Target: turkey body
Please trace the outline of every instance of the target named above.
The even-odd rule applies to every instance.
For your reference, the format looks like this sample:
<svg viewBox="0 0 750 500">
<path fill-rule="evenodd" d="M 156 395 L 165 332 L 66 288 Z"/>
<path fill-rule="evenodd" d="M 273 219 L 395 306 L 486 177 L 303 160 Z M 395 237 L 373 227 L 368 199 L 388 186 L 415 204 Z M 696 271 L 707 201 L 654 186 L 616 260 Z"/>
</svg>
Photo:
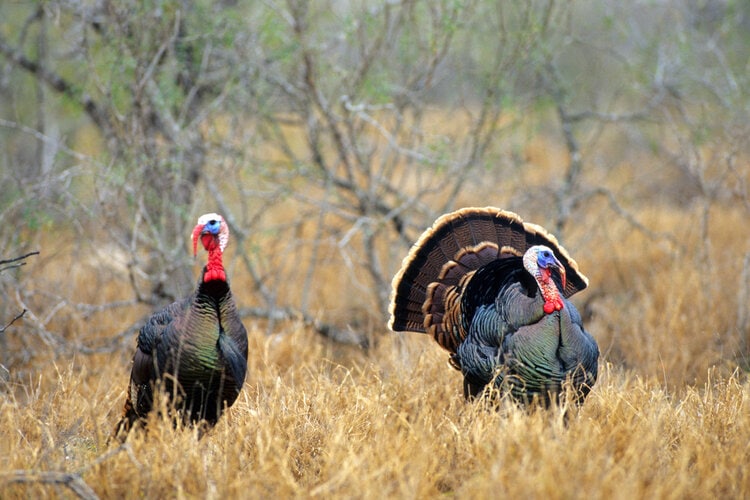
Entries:
<svg viewBox="0 0 750 500">
<path fill-rule="evenodd" d="M 558 397 L 567 381 L 580 402 L 596 381 L 599 351 L 595 340 L 583 327 L 581 316 L 567 297 L 587 286 L 587 279 L 579 271 L 576 263 L 554 237 L 539 226 L 523 222 L 516 214 L 490 207 L 464 209 L 443 216 L 423 234 L 407 256 L 393 283 L 390 327 L 395 331 L 411 331 L 431 334 L 439 344 L 450 352 L 450 364 L 463 373 L 466 398 L 477 396 L 487 388 L 496 388 L 523 403 L 539 400 L 547 404 Z"/>
<path fill-rule="evenodd" d="M 221 261 L 221 253 L 229 235 L 223 220 L 218 214 L 208 214 L 201 218 L 194 232 L 194 239 L 201 239 L 209 253 L 209 263 L 204 268 L 196 290 L 191 296 L 166 307 L 149 318 L 139 332 L 124 412 L 115 429 L 115 435 L 123 439 L 137 420 L 144 419 L 154 408 L 155 395 L 161 390 L 169 397 L 170 403 L 187 422 L 206 422 L 210 427 L 216 423 L 224 408 L 231 406 L 238 397 L 246 376 L 248 343 L 246 330 L 240 319 Z M 215 225 L 207 230 L 204 226 L 211 220 Z"/>
</svg>

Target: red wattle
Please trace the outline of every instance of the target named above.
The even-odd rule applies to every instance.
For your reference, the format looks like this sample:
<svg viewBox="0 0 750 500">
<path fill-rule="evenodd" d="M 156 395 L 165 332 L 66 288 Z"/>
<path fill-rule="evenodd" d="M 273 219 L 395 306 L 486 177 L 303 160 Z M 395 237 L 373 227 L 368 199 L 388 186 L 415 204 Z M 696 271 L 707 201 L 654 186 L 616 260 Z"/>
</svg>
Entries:
<svg viewBox="0 0 750 500">
<path fill-rule="evenodd" d="M 206 268 L 206 272 L 204 273 L 203 280 L 205 282 L 217 280 L 226 281 L 226 275 L 223 266 L 221 251 L 216 244 L 209 252 L 208 261 Z"/>
<path fill-rule="evenodd" d="M 223 269 L 207 269 L 204 275 L 203 282 L 218 281 L 226 281 L 226 275 Z"/>
<path fill-rule="evenodd" d="M 564 308 L 564 304 L 561 298 L 556 298 L 545 302 L 543 306 L 543 310 L 546 314 L 550 314 L 556 311 L 560 311 Z"/>
</svg>

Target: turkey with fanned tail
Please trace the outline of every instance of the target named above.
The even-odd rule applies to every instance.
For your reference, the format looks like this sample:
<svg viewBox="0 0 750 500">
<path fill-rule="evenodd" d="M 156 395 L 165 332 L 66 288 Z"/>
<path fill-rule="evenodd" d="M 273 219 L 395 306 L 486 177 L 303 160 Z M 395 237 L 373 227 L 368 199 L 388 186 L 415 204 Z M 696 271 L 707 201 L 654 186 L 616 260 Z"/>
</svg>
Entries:
<svg viewBox="0 0 750 500">
<path fill-rule="evenodd" d="M 122 441 L 136 422 L 144 419 L 154 408 L 156 391 L 163 390 L 181 417 L 192 423 L 204 422 L 210 426 L 216 423 L 224 408 L 230 407 L 236 400 L 243 385 L 247 368 L 248 342 L 246 330 L 240 319 L 223 266 L 222 255 L 229 238 L 229 230 L 222 216 L 214 213 L 201 216 L 192 233 L 193 253 L 196 254 L 199 241 L 208 253 L 208 261 L 204 268 L 196 290 L 191 296 L 170 305 L 150 317 L 139 333 L 123 415 L 115 427 L 114 436 Z"/>
<path fill-rule="evenodd" d="M 578 265 L 552 235 L 539 226 L 525 222 L 516 214 L 491 207 L 462 209 L 442 216 L 419 239 L 409 252 L 393 281 L 389 326 L 392 330 L 428 333 L 449 352 L 451 365 L 462 372 L 464 379 L 464 394 L 468 399 L 479 395 L 487 388 L 510 394 L 517 402 L 526 403 L 536 400 L 548 404 L 557 398 L 568 382 L 577 401 L 582 401 L 596 381 L 599 351 L 596 341 L 583 327 L 581 316 L 567 297 L 587 287 L 588 280 L 578 269 Z"/>
</svg>

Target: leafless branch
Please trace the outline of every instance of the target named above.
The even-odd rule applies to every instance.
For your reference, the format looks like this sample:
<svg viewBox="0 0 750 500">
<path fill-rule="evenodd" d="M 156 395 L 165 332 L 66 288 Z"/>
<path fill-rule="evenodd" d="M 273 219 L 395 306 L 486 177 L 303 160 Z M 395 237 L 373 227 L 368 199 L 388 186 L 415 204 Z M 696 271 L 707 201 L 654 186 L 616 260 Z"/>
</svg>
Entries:
<svg viewBox="0 0 750 500">
<path fill-rule="evenodd" d="M 40 251 L 33 251 L 21 256 L 9 259 L 4 260 L 0 260 L 0 266 L 13 263 L 15 263 L 11 265 L 6 267 L 0 268 L 0 273 L 6 270 L 22 266 L 26 264 L 25 262 L 20 262 L 27 258 L 34 255 L 39 255 Z"/>
<path fill-rule="evenodd" d="M 361 347 L 368 347 L 367 337 L 363 334 L 331 324 L 317 320 L 308 314 L 291 308 L 279 308 L 271 309 L 248 307 L 250 308 L 240 308 L 239 313 L 242 317 L 250 317 L 274 321 L 299 321 L 306 326 L 313 329 L 317 333 L 332 340 L 343 343 L 358 345 Z"/>
<path fill-rule="evenodd" d="M 26 264 L 25 259 L 31 256 L 39 255 L 40 251 L 32 251 L 20 256 L 9 259 L 0 260 L 0 273 L 11 269 L 20 267 Z M 6 324 L 0 328 L 0 334 L 4 332 L 17 321 L 22 318 L 27 313 L 27 309 L 24 307 L 20 313 L 19 313 Z"/>
<path fill-rule="evenodd" d="M 640 110 L 635 112 L 623 113 L 605 113 L 591 110 L 587 110 L 575 113 L 566 113 L 566 122 L 573 123 L 588 120 L 593 120 L 604 123 L 642 122 L 647 121 L 656 122 L 653 116 L 651 104 L 647 109 Z"/>
<path fill-rule="evenodd" d="M 738 302 L 736 324 L 739 340 L 740 352 L 748 356 L 748 348 L 750 348 L 750 312 L 748 312 L 747 304 L 750 299 L 750 251 L 744 257 L 739 283 L 737 296 Z"/>
<path fill-rule="evenodd" d="M 612 191 L 603 187 L 599 187 L 588 191 L 575 202 L 578 203 L 582 197 L 597 196 L 602 196 L 606 198 L 611 209 L 635 229 L 656 240 L 664 240 L 669 242 L 673 248 L 680 249 L 684 249 L 683 245 L 671 234 L 661 232 L 657 232 L 646 226 L 636 219 L 634 215 L 627 210 L 620 204 Z"/>
<path fill-rule="evenodd" d="M 8 323 L 4 326 L 0 327 L 0 333 L 4 333 L 13 323 L 22 318 L 27 311 L 28 310 L 24 309 L 19 313 Z"/>
<path fill-rule="evenodd" d="M 123 443 L 114 448 L 109 449 L 91 462 L 77 470 L 77 474 L 82 475 L 88 471 L 108 460 L 114 456 L 124 451 L 136 467 L 141 470 L 144 468 L 143 464 L 135 457 L 130 443 Z"/>
<path fill-rule="evenodd" d="M 105 133 L 109 132 L 112 128 L 107 115 L 98 103 L 89 95 L 78 90 L 76 85 L 37 62 L 28 58 L 21 52 L 9 44 L 4 38 L 0 37 L 0 54 L 2 54 L 15 65 L 29 72 L 34 74 L 51 88 L 60 93 L 65 95 L 73 101 L 79 103 L 95 124 Z"/>
<path fill-rule="evenodd" d="M 0 126 L 21 131 L 32 136 L 36 139 L 52 146 L 57 150 L 61 151 L 82 162 L 92 162 L 94 159 L 71 149 L 61 142 L 44 134 L 33 128 L 16 122 L 0 118 Z"/>
<path fill-rule="evenodd" d="M 55 484 L 62 485 L 68 488 L 79 498 L 85 500 L 96 500 L 100 497 L 88 486 L 79 473 L 48 471 L 20 470 L 14 470 L 6 473 L 2 473 L 0 477 L 4 477 L 6 484 L 21 483 L 31 484 L 35 483 L 46 484 Z"/>
</svg>

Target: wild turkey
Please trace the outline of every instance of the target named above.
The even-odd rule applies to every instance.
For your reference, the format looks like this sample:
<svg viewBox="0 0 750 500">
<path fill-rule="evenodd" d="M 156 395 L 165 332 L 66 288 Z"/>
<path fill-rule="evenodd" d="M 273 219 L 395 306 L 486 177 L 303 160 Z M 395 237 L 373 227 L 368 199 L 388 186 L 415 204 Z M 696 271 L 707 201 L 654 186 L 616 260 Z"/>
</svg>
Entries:
<svg viewBox="0 0 750 500">
<path fill-rule="evenodd" d="M 582 401 L 596 380 L 599 349 L 593 337 L 584 330 L 580 314 L 566 298 L 587 287 L 588 279 L 578 271 L 578 265 L 552 235 L 539 226 L 524 222 L 515 213 L 488 207 L 463 209 L 441 216 L 419 239 L 409 252 L 393 281 L 390 327 L 394 332 L 411 331 L 431 334 L 439 344 L 450 352 L 450 364 L 464 375 L 464 396 L 469 399 L 479 395 L 488 386 L 510 394 L 517 402 L 528 403 L 536 399 L 547 404 L 559 395 L 566 380 L 570 380 L 576 399 Z"/>
<path fill-rule="evenodd" d="M 205 421 L 210 427 L 216 423 L 223 409 L 232 405 L 237 398 L 244 382 L 247 366 L 248 343 L 246 330 L 241 321 L 228 282 L 221 257 L 229 238 L 228 226 L 219 214 L 201 215 L 192 233 L 193 252 L 196 256 L 199 241 L 208 252 L 208 262 L 204 268 L 196 290 L 191 296 L 170 305 L 150 317 L 139 333 L 123 415 L 116 427 L 114 436 L 123 441 L 136 421 L 145 417 L 153 409 L 155 391 L 164 390 L 184 420 L 195 423 Z"/>
</svg>

